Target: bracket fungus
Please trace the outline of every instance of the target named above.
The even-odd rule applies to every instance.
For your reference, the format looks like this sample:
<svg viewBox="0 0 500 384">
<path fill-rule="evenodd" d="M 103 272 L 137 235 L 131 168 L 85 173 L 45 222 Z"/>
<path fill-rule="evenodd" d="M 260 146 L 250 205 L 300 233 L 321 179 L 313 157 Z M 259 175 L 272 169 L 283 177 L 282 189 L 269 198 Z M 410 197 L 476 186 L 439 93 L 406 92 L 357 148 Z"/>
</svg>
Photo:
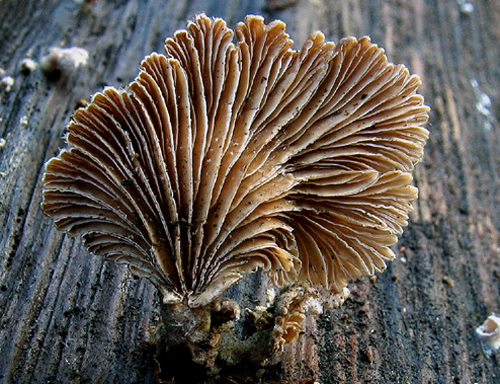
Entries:
<svg viewBox="0 0 500 384">
<path fill-rule="evenodd" d="M 68 127 L 67 148 L 46 163 L 42 210 L 55 221 L 57 228 L 74 236 L 81 235 L 88 251 L 128 265 L 133 274 L 149 279 L 161 292 L 168 316 L 180 326 L 169 330 L 171 342 L 185 343 L 195 361 L 212 368 L 226 352 L 227 325 L 241 313 L 237 303 L 221 296 L 244 275 L 263 270 L 281 291 L 274 313 L 255 315 L 263 331 L 254 337 L 265 339 L 262 355 L 278 351 L 298 337 L 305 314 L 341 304 L 348 294 L 346 286 L 351 280 L 381 271 L 394 256 L 390 248 L 402 232 L 417 195 L 410 173 L 421 159 L 428 132 L 423 126 L 429 116 L 421 95 L 415 93 L 421 81 L 403 66 L 389 63 L 383 51 L 367 37 L 342 39 L 338 44 L 327 41 L 321 32 L 312 33 L 300 51 L 294 50 L 283 21 L 274 21 L 266 25 L 262 17 L 250 15 L 232 31 L 223 20 L 199 16 L 165 42 L 166 55 L 153 53 L 142 61 L 139 76 L 124 89 L 107 88 L 94 95 L 90 103 L 75 113 Z M 255 356 L 261 345 L 253 340 L 248 346 Z"/>
</svg>

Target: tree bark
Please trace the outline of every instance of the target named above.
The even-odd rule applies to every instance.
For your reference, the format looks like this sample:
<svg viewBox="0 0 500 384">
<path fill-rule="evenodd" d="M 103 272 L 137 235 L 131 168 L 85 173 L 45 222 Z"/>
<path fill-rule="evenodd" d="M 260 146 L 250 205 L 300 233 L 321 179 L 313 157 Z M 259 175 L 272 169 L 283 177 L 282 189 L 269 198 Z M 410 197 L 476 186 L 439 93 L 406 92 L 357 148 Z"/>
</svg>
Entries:
<svg viewBox="0 0 500 384">
<path fill-rule="evenodd" d="M 500 372 L 497 355 L 486 357 L 474 332 L 492 312 L 500 311 L 500 193 L 500 115 L 500 2 L 476 0 L 472 9 L 459 0 L 389 0 L 363 1 L 289 0 L 261 1 L 174 0 L 162 2 L 151 0 L 100 0 L 83 6 L 72 1 L 0 0 L 0 67 L 16 81 L 11 90 L 0 90 L 0 137 L 6 141 L 0 151 L 0 293 L 0 382 L 14 383 L 156 383 L 157 375 L 154 346 L 146 341 L 159 317 L 156 289 L 149 282 L 131 278 L 125 268 L 88 254 L 79 240 L 60 233 L 40 210 L 43 164 L 63 146 L 64 129 L 79 101 L 102 89 L 104 85 L 123 87 L 136 77 L 141 59 L 152 51 L 163 52 L 163 41 L 199 12 L 224 18 L 232 28 L 248 14 L 263 14 L 267 21 L 278 18 L 286 22 L 297 49 L 312 31 L 319 29 L 333 42 L 347 35 L 371 35 L 372 41 L 385 48 L 390 61 L 405 64 L 424 81 L 420 91 L 432 110 L 428 127 L 430 135 L 423 164 L 417 166 L 414 177 L 421 194 L 411 215 L 411 223 L 395 248 L 397 257 L 382 274 L 350 283 L 351 296 L 342 307 L 324 313 L 317 322 L 308 317 L 305 333 L 284 352 L 283 361 L 244 375 L 236 370 L 221 376 L 206 378 L 205 382 L 324 383 L 498 383 Z M 18 64 L 27 56 L 38 62 L 54 46 L 83 46 L 90 54 L 89 63 L 73 76 L 50 80 L 39 70 L 22 74 Z M 247 278 L 228 294 L 243 301 L 266 299 L 260 273 Z"/>
</svg>

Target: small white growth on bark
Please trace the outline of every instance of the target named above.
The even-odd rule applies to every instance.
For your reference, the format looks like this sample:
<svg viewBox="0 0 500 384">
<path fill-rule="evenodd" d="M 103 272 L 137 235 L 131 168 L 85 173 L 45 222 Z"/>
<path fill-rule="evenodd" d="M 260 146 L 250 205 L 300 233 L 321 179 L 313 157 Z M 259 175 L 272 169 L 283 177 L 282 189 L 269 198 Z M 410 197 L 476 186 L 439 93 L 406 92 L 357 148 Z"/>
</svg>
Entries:
<svg viewBox="0 0 500 384">
<path fill-rule="evenodd" d="M 480 340 L 483 351 L 485 355 L 490 356 L 494 354 L 500 347 L 500 317 L 494 315 L 490 315 L 484 323 L 476 329 L 476 333 Z"/>
<path fill-rule="evenodd" d="M 0 81 L 0 89 L 1 89 L 8 93 L 9 92 L 11 91 L 15 83 L 15 80 L 10 76 L 4 76 Z"/>
<path fill-rule="evenodd" d="M 56 71 L 59 71 L 63 74 L 69 74 L 75 71 L 78 67 L 86 65 L 89 57 L 88 53 L 85 49 L 77 47 L 65 48 L 52 47 L 49 54 L 42 59 L 40 64 L 43 71 L 48 74 L 52 74 Z"/>
<path fill-rule="evenodd" d="M 38 65 L 34 60 L 29 58 L 26 58 L 22 60 L 19 65 L 20 71 L 25 74 L 28 74 L 36 70 L 36 69 Z"/>
</svg>

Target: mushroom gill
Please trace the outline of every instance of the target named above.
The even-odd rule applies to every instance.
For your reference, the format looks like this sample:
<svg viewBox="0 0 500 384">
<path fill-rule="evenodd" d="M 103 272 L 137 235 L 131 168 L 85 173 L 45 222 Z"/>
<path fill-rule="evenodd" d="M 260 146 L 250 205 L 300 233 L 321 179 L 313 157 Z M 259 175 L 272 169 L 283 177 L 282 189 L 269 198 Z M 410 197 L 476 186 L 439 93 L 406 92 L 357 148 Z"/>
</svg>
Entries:
<svg viewBox="0 0 500 384">
<path fill-rule="evenodd" d="M 44 177 L 42 210 L 55 220 L 56 227 L 74 236 L 81 235 L 88 251 L 128 265 L 134 274 L 150 279 L 162 293 L 165 303 L 182 303 L 186 309 L 209 306 L 245 274 L 264 269 L 278 288 L 304 282 L 313 288 L 341 295 L 350 280 L 385 269 L 385 262 L 395 257 L 390 248 L 407 223 L 411 202 L 418 196 L 411 175 L 415 164 L 421 160 L 428 131 L 421 127 L 427 120 L 428 109 L 416 91 L 421 81 L 401 65 L 389 64 L 383 50 L 370 42 L 369 37 L 343 39 L 337 44 L 326 41 L 323 34 L 315 31 L 296 52 L 281 20 L 265 24 L 261 16 L 248 16 L 233 32 L 223 20 L 199 16 L 165 42 L 166 55 L 154 53 L 143 60 L 138 77 L 123 90 L 108 88 L 94 95 L 90 105 L 77 111 L 68 127 L 67 148 L 48 161 Z"/>
</svg>

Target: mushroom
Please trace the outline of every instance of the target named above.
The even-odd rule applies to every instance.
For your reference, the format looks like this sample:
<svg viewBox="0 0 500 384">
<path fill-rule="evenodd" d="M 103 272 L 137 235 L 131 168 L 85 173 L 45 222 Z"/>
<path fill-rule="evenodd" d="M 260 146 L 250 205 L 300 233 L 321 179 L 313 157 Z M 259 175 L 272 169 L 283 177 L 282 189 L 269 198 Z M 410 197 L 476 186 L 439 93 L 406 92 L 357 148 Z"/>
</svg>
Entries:
<svg viewBox="0 0 500 384">
<path fill-rule="evenodd" d="M 237 41 L 233 43 L 234 33 L 223 20 L 200 15 L 165 42 L 166 55 L 154 53 L 142 60 L 139 76 L 122 91 L 109 87 L 94 95 L 90 103 L 75 113 L 68 127 L 67 147 L 45 165 L 42 211 L 54 219 L 58 229 L 81 238 L 90 252 L 127 265 L 134 275 L 147 278 L 160 290 L 173 318 L 200 332 L 185 343 L 198 346 L 212 331 L 211 340 L 215 340 L 209 314 L 224 292 L 247 274 L 263 269 L 276 287 L 299 287 L 302 296 L 312 295 L 339 304 L 346 298 L 346 285 L 354 279 L 383 270 L 394 255 L 390 247 L 407 224 L 412 201 L 418 196 L 411 177 L 415 163 L 421 161 L 428 131 L 421 126 L 427 121 L 428 108 L 416 91 L 421 81 L 403 66 L 389 63 L 383 51 L 368 38 L 345 38 L 337 44 L 326 41 L 322 33 L 314 32 L 299 51 L 294 50 L 283 21 L 274 21 L 266 25 L 261 16 L 249 16 L 235 28 Z M 301 304 L 290 330 L 298 330 L 307 306 Z M 293 342 L 295 331 L 283 338 Z"/>
</svg>

